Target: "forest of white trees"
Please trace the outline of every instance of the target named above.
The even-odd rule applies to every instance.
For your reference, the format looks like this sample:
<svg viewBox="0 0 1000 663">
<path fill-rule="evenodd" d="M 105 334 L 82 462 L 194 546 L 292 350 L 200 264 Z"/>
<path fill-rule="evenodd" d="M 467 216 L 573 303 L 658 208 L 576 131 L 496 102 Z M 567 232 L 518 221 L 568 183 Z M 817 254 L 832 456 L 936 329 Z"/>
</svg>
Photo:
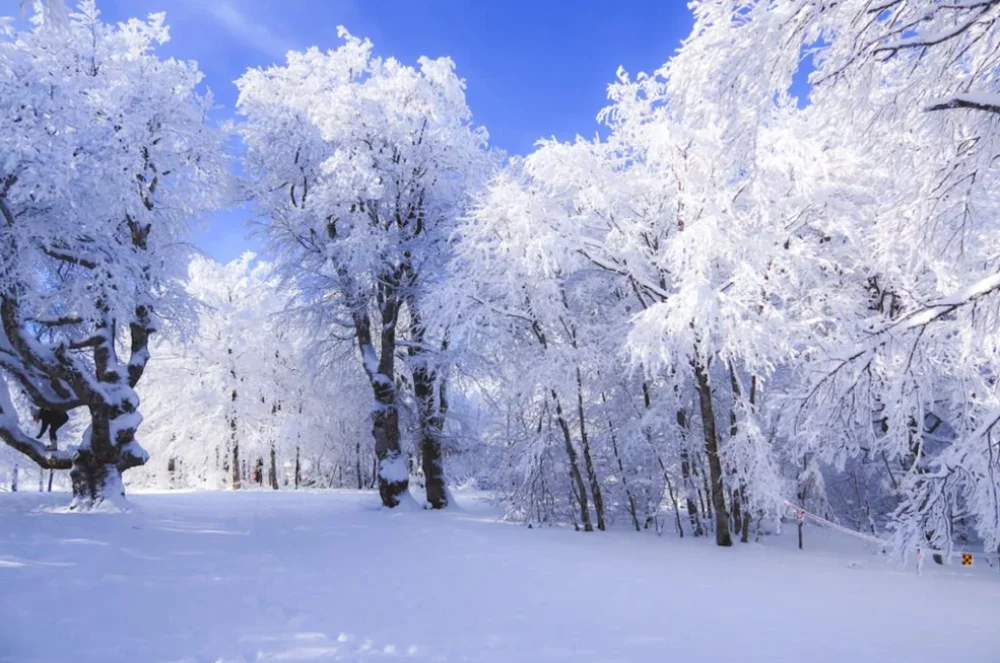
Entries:
<svg viewBox="0 0 1000 663">
<path fill-rule="evenodd" d="M 412 65 L 375 54 L 372 42 L 340 29 L 336 47 L 288 53 L 286 62 L 241 76 L 235 123 L 221 123 L 196 64 L 162 57 L 156 48 L 169 37 L 163 14 L 114 25 L 103 23 L 94 0 L 26 4 L 31 24 L 5 23 L 0 45 L 0 370 L 0 480 L 8 491 L 64 488 L 81 511 L 124 499 L 126 488 L 248 489 L 374 488 L 387 509 L 418 493 L 432 509 L 448 507 L 453 487 L 472 486 L 501 498 L 509 519 L 530 524 L 668 531 L 734 546 L 772 532 L 792 502 L 859 532 L 890 538 L 896 551 L 1000 547 L 1000 6 L 997 0 L 692 0 L 695 28 L 678 52 L 653 73 L 616 73 L 592 140 L 540 141 L 528 156 L 510 156 L 494 148 L 466 102 L 460 62 L 422 58 Z M 267 249 L 222 266 L 192 249 L 191 230 L 219 209 L 247 202 Z M 56 446 L 37 436 L 36 410 L 70 413 Z M 808 99 L 792 96 L 793 81 L 808 76 Z"/>
</svg>

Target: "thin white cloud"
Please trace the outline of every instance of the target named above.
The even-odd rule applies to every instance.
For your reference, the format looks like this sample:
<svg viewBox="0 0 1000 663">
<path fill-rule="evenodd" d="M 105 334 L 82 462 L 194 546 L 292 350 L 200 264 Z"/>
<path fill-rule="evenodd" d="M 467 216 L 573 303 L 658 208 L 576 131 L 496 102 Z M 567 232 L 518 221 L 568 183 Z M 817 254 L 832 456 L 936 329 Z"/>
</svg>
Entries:
<svg viewBox="0 0 1000 663">
<path fill-rule="evenodd" d="M 289 50 L 294 50 L 294 44 L 272 30 L 266 25 L 255 20 L 240 4 L 237 0 L 184 0 L 190 5 L 207 14 L 237 40 L 281 61 Z"/>
</svg>

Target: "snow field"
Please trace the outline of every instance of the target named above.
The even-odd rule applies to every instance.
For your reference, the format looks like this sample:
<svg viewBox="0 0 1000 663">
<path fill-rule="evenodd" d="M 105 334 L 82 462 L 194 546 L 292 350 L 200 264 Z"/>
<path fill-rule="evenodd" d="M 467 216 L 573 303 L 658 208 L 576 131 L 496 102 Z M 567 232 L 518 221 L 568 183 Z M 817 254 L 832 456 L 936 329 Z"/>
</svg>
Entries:
<svg viewBox="0 0 1000 663">
<path fill-rule="evenodd" d="M 132 495 L 133 511 L 126 514 L 65 514 L 52 512 L 66 495 L 0 494 L 0 662 L 33 663 L 244 663 L 260 661 L 482 661 L 509 663 L 542 661 L 607 662 L 709 661 L 843 663 L 996 663 L 1000 658 L 1000 634 L 995 611 L 1000 602 L 1000 574 L 979 559 L 973 568 L 925 566 L 923 575 L 885 562 L 851 539 L 807 527 L 805 552 L 795 551 L 793 526 L 782 537 L 725 550 L 702 541 L 620 531 L 584 535 L 564 529 L 531 529 L 498 521 L 496 512 L 475 495 L 458 495 L 459 507 L 447 512 L 379 509 L 375 494 L 350 492 L 219 492 Z"/>
</svg>

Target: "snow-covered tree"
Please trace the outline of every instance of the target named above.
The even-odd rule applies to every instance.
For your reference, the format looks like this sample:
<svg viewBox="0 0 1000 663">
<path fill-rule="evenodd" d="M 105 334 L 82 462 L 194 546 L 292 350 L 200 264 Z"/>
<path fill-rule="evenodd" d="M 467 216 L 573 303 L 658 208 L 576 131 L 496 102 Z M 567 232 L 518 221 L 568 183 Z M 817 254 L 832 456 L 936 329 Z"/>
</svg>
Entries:
<svg viewBox="0 0 1000 663">
<path fill-rule="evenodd" d="M 448 258 L 450 236 L 472 190 L 491 168 L 485 131 L 472 125 L 463 85 L 450 59 L 420 59 L 418 69 L 372 55 L 372 44 L 339 30 L 344 42 L 337 50 L 290 53 L 285 66 L 249 71 L 240 79 L 239 111 L 247 117 L 239 129 L 247 146 L 245 165 L 248 186 L 271 243 L 278 269 L 296 285 L 302 317 L 320 342 L 346 338 L 354 341 L 373 394 L 372 429 L 379 466 L 379 490 L 385 506 L 396 506 L 408 484 L 408 469 L 400 438 L 399 359 L 409 365 L 421 426 L 420 447 L 429 503 L 437 509 L 448 503 L 439 451 L 444 409 L 440 376 L 432 357 L 446 339 L 428 337 L 429 321 L 421 302 Z"/>
<path fill-rule="evenodd" d="M 70 469 L 76 504 L 87 505 L 122 497 L 121 472 L 146 462 L 147 454 L 134 438 L 141 419 L 135 390 L 149 359 L 148 340 L 164 319 L 179 319 L 185 311 L 177 278 L 185 263 L 183 243 L 192 220 L 217 206 L 226 167 L 220 135 L 205 122 L 210 99 L 196 91 L 202 78 L 194 63 L 158 58 L 153 49 L 169 37 L 162 13 L 112 26 L 102 23 L 93 0 L 86 0 L 64 20 L 52 21 L 39 4 L 29 30 L 14 32 L 0 42 L 0 220 L 0 370 L 0 438 L 45 468 Z M 21 428 L 9 389 L 22 390 L 34 406 L 60 410 L 87 408 L 92 422 L 78 447 L 51 451 Z"/>
<path fill-rule="evenodd" d="M 997 496 L 998 447 L 992 431 L 997 420 L 996 295 L 1000 283 L 995 245 L 998 83 L 996 69 L 998 2 L 946 3 L 932 1 L 748 2 L 705 0 L 693 4 L 697 26 L 680 54 L 664 69 L 674 110 L 685 125 L 715 124 L 730 144 L 740 146 L 747 174 L 786 152 L 767 155 L 754 149 L 761 136 L 806 117 L 808 132 L 822 149 L 796 178 L 822 184 L 828 194 L 807 199 L 792 243 L 818 237 L 823 246 L 813 249 L 822 272 L 799 269 L 801 317 L 816 323 L 813 333 L 796 336 L 800 359 L 795 369 L 802 409 L 788 407 L 786 435 L 803 457 L 815 450 L 838 471 L 857 457 L 879 459 L 898 506 L 891 516 L 899 548 L 951 546 L 955 522 L 972 520 L 989 547 L 1000 543 L 1000 503 Z M 789 113 L 788 91 L 796 77 L 805 74 L 811 83 L 808 109 Z"/>
</svg>

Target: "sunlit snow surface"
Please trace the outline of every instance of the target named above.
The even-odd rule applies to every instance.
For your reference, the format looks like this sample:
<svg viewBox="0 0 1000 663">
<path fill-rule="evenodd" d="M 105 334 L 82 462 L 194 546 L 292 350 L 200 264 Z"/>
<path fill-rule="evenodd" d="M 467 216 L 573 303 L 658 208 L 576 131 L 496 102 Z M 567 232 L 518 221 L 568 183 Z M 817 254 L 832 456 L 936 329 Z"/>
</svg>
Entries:
<svg viewBox="0 0 1000 663">
<path fill-rule="evenodd" d="M 51 512 L 68 501 L 65 495 L 0 494 L 0 661 L 49 663 L 319 661 L 482 661 L 516 663 L 540 661 L 805 663 L 1000 662 L 1000 573 L 978 557 L 974 568 L 926 566 L 922 575 L 878 559 L 861 544 L 812 528 L 806 530 L 807 552 L 795 551 L 793 530 L 778 539 L 722 551 L 704 541 L 626 532 L 583 534 L 561 529 L 532 529 L 496 521 L 496 511 L 472 495 L 459 495 L 459 508 L 446 513 L 421 511 L 411 503 L 399 512 L 380 511 L 373 493 L 326 492 L 134 494 L 132 513 L 80 515 Z"/>
</svg>

